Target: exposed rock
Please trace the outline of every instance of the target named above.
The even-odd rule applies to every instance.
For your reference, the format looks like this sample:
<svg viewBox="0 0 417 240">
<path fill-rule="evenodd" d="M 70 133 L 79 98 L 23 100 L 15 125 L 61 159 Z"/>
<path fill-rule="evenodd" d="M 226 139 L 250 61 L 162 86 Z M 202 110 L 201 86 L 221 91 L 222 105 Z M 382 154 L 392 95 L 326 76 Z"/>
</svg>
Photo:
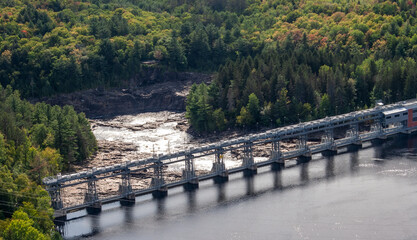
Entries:
<svg viewBox="0 0 417 240">
<path fill-rule="evenodd" d="M 116 88 L 107 90 L 102 88 L 91 89 L 68 94 L 63 94 L 48 98 L 38 99 L 33 100 L 34 102 L 39 101 L 44 101 L 50 104 L 63 106 L 64 105 L 73 105 L 76 111 L 85 113 L 88 118 L 97 118 L 110 117 L 119 115 L 161 111 L 167 110 L 172 111 L 185 111 L 185 101 L 189 90 L 193 83 L 209 83 L 213 75 L 197 73 L 184 73 L 158 72 L 162 70 L 155 70 L 156 72 L 149 72 L 141 77 L 133 78 L 129 83 L 127 88 Z"/>
</svg>

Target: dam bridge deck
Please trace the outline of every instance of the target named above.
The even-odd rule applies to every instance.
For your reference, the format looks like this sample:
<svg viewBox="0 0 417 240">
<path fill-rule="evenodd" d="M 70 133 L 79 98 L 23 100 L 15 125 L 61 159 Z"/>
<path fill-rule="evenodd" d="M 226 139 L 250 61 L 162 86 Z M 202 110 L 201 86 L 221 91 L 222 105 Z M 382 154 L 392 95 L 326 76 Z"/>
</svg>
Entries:
<svg viewBox="0 0 417 240">
<path fill-rule="evenodd" d="M 167 189 L 183 185 L 187 189 L 196 189 L 200 180 L 213 179 L 217 182 L 226 181 L 229 174 L 243 171 L 247 173 L 255 173 L 258 167 L 273 164 L 282 168 L 287 160 L 296 158 L 300 161 L 307 161 L 311 159 L 311 155 L 316 153 L 337 154 L 338 149 L 351 146 L 361 147 L 362 142 L 378 139 L 382 140 L 397 133 L 410 133 L 416 131 L 417 127 L 409 127 L 406 122 L 400 122 L 385 124 L 384 119 L 384 112 L 391 111 L 412 104 L 417 104 L 417 100 L 411 100 L 406 102 L 402 102 L 349 113 L 312 121 L 269 130 L 264 132 L 215 143 L 174 153 L 161 155 L 100 168 L 94 168 L 90 170 L 67 175 L 60 175 L 44 178 L 43 181 L 51 197 L 51 204 L 55 211 L 55 218 L 65 217 L 68 212 L 74 211 L 86 208 L 88 212 L 93 213 L 101 210 L 101 205 L 110 202 L 119 201 L 123 204 L 134 203 L 136 196 L 152 193 L 156 197 L 163 197 L 167 195 Z M 61 193 L 63 188 L 87 183 L 87 188 L 85 194 L 84 203 L 71 206 L 64 206 Z M 118 195 L 99 199 L 96 185 L 99 180 L 119 176 L 121 180 Z M 146 188 L 137 190 L 133 189 L 131 183 L 132 174 L 145 171 L 151 170 L 152 174 L 150 185 Z M 240 150 L 243 154 L 241 166 L 228 169 L 225 164 L 225 152 Z M 169 165 L 183 163 L 182 178 L 167 183 L 164 169 Z M 270 156 L 266 160 L 255 162 L 253 154 L 253 146 L 271 144 Z M 198 175 L 195 163 L 200 159 L 209 156 L 213 156 L 213 164 L 210 172 Z M 297 143 L 294 150 L 284 151 L 279 147 L 281 142 L 296 139 Z M 313 134 L 321 136 L 321 142 L 317 144 L 308 144 L 308 136 Z M 341 128 L 347 132 L 343 138 L 335 139 L 333 133 L 336 128 Z M 359 125 L 368 125 L 367 131 L 359 131 Z"/>
</svg>

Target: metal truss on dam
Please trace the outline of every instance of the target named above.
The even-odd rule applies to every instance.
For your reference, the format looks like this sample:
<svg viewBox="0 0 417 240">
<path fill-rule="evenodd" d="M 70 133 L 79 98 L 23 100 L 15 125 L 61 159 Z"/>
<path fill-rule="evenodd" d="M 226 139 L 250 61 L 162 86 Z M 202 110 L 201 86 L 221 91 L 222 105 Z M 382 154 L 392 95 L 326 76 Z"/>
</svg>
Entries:
<svg viewBox="0 0 417 240">
<path fill-rule="evenodd" d="M 270 130 L 264 132 L 215 143 L 174 153 L 154 156 L 150 158 L 126 162 L 116 165 L 93 169 L 68 175 L 60 175 L 42 179 L 51 197 L 51 204 L 55 211 L 55 218 L 65 218 L 68 212 L 86 208 L 89 213 L 100 212 L 102 204 L 119 201 L 123 204 L 133 204 L 136 196 L 152 193 L 154 197 L 163 197 L 167 195 L 169 188 L 183 185 L 186 190 L 198 188 L 199 181 L 212 179 L 216 182 L 227 181 L 230 174 L 242 171 L 248 174 L 255 174 L 258 167 L 272 165 L 278 168 L 285 167 L 285 160 L 296 159 L 300 161 L 309 161 L 312 155 L 317 153 L 330 154 L 337 154 L 338 149 L 346 147 L 361 147 L 363 142 L 377 139 L 382 140 L 391 135 L 402 133 L 410 133 L 417 130 L 417 100 L 411 100 L 388 105 L 378 105 L 374 108 L 326 118 Z M 85 184 L 86 188 L 83 204 L 69 206 L 63 206 L 62 188 Z M 99 198 L 98 188 L 101 179 L 120 177 L 118 195 L 105 198 Z M 132 176 L 138 176 L 145 171 L 151 174 L 151 181 L 147 187 L 140 189 L 133 189 L 131 182 Z M 271 151 L 268 158 L 263 161 L 255 161 L 253 154 L 254 146 L 270 144 Z M 240 150 L 242 158 L 240 166 L 227 169 L 225 163 L 226 153 Z M 168 181 L 165 169 L 172 164 L 182 164 L 182 178 Z M 203 158 L 211 157 L 213 161 L 211 171 L 202 173 L 196 169 L 196 162 Z M 295 149 L 288 151 L 283 151 L 280 147 L 281 142 L 297 140 Z M 319 142 L 313 144 L 307 141 L 311 135 L 321 138 Z M 334 130 L 346 132 L 342 138 L 335 139 L 334 132 Z"/>
</svg>

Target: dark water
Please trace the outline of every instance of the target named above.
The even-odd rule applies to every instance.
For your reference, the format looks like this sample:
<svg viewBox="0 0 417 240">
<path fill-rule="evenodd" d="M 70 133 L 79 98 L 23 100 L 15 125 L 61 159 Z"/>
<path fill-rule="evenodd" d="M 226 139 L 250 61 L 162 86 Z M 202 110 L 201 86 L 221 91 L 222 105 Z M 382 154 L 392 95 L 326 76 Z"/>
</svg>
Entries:
<svg viewBox="0 0 417 240">
<path fill-rule="evenodd" d="M 412 137 L 399 137 L 377 146 L 369 144 L 357 152 L 348 152 L 332 157 L 313 156 L 313 161 L 299 165 L 294 164 L 281 171 L 271 171 L 269 167 L 260 168 L 254 177 L 245 178 L 240 174 L 230 175 L 230 181 L 222 185 L 215 185 L 211 180 L 200 183 L 200 189 L 191 193 L 185 192 L 180 188 L 170 190 L 167 198 L 163 200 L 153 200 L 151 196 L 137 197 L 135 206 L 122 207 L 117 203 L 104 206 L 101 215 L 87 215 L 84 211 L 68 215 L 70 220 L 61 228 L 66 239 L 264 239 L 417 239 L 417 136 Z"/>
</svg>

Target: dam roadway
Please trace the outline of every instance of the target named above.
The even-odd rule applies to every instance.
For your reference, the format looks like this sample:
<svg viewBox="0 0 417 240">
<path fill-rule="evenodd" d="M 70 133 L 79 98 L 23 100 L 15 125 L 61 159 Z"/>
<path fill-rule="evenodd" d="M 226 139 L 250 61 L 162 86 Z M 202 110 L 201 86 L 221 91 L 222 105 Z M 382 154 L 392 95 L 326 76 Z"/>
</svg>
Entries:
<svg viewBox="0 0 417 240">
<path fill-rule="evenodd" d="M 119 201 L 123 204 L 133 204 L 137 195 L 151 194 L 155 197 L 166 197 L 168 189 L 182 185 L 188 190 L 197 189 L 200 181 L 212 179 L 217 183 L 227 181 L 230 174 L 242 171 L 246 174 L 256 174 L 257 168 L 271 164 L 274 169 L 284 168 L 286 160 L 295 159 L 302 162 L 309 161 L 313 154 L 320 153 L 328 155 L 337 154 L 338 150 L 346 147 L 353 148 L 360 148 L 365 141 L 382 140 L 399 133 L 410 133 L 416 130 L 417 128 L 408 122 L 403 120 L 387 124 L 387 114 L 394 113 L 398 110 L 415 108 L 417 102 L 413 100 L 398 103 L 326 118 L 318 120 L 270 130 L 265 132 L 251 135 L 174 153 L 154 156 L 150 158 L 122 163 L 102 168 L 97 168 L 69 175 L 61 175 L 45 178 L 43 181 L 50 195 L 56 218 L 66 218 L 66 213 L 86 208 L 89 213 L 95 213 L 101 210 L 102 204 Z M 70 206 L 63 206 L 61 192 L 63 188 L 80 184 L 87 184 L 84 203 Z M 107 198 L 98 198 L 96 183 L 100 180 L 116 176 L 120 177 L 119 195 Z M 149 187 L 137 190 L 133 189 L 130 183 L 131 175 L 145 170 L 152 170 L 152 177 Z M 241 166 L 228 169 L 224 163 L 225 152 L 243 150 L 243 157 Z M 164 170 L 169 164 L 184 164 L 182 178 L 171 182 L 167 182 Z M 253 155 L 253 146 L 271 144 L 271 151 L 268 160 L 255 163 Z M 195 164 L 201 157 L 212 156 L 213 160 L 212 170 L 208 173 L 198 174 Z M 283 152 L 280 148 L 280 142 L 287 141 L 297 138 L 297 145 L 295 150 Z M 308 145 L 308 135 L 321 135 L 321 142 L 313 145 Z M 333 132 L 337 129 L 342 129 L 347 132 L 343 138 L 335 139 Z"/>
</svg>

